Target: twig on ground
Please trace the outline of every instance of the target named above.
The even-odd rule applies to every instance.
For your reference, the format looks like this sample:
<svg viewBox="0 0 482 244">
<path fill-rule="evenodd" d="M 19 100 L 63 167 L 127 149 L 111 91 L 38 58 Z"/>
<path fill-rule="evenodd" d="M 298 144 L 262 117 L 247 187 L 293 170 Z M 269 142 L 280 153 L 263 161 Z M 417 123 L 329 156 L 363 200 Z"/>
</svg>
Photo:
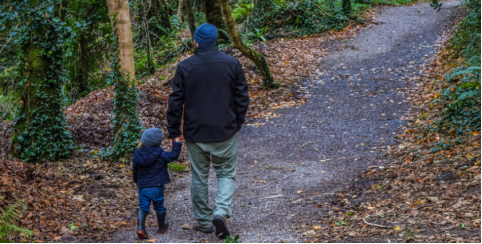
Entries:
<svg viewBox="0 0 482 244">
<path fill-rule="evenodd" d="M 313 142 L 308 142 L 302 145 L 302 147 L 307 146 L 305 145 L 316 143 L 321 143 L 325 141 L 311 141 Z"/>
<path fill-rule="evenodd" d="M 292 203 L 296 203 L 303 200 L 307 199 L 311 199 L 311 200 L 315 197 L 306 197 L 308 198 L 304 198 L 293 201 Z"/>
<path fill-rule="evenodd" d="M 280 197 L 284 196 L 281 194 L 279 195 L 272 196 L 259 198 L 261 199 L 265 199 L 272 198 Z"/>
<path fill-rule="evenodd" d="M 371 215 L 369 215 L 365 217 L 364 216 L 363 220 L 365 224 L 381 228 L 389 228 L 389 227 L 381 225 L 370 223 L 365 220 L 365 218 L 367 218 Z"/>
<path fill-rule="evenodd" d="M 253 189 L 265 187 L 271 184 L 280 180 L 282 179 L 277 179 L 279 180 L 275 180 L 265 185 L 261 186 L 254 187 Z"/>
</svg>

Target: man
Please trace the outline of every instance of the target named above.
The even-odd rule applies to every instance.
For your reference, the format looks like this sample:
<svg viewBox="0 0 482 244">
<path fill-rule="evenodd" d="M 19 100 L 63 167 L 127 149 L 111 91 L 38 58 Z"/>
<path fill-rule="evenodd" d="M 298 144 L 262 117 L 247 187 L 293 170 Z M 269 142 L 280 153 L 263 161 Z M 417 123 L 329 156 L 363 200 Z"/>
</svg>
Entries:
<svg viewBox="0 0 482 244">
<path fill-rule="evenodd" d="M 191 186 L 191 193 L 194 217 L 197 221 L 193 229 L 206 233 L 210 233 L 214 231 L 217 236 L 222 239 L 229 235 L 229 231 L 226 219 L 231 216 L 231 205 L 234 195 L 238 142 L 237 134 L 244 122 L 249 103 L 249 98 L 246 79 L 241 65 L 235 58 L 218 51 L 216 43 L 218 35 L 216 27 L 210 24 L 203 24 L 196 29 L 194 36 L 196 51 L 193 56 L 179 63 L 172 85 L 173 92 L 170 94 L 167 115 L 169 137 L 171 141 L 180 137 L 185 139 L 188 155 L 191 162 L 192 181 Z M 218 180 L 216 201 L 214 211 L 208 203 L 208 181 L 209 171 L 211 160 Z M 184 105 L 183 134 L 180 130 L 181 120 Z"/>
</svg>

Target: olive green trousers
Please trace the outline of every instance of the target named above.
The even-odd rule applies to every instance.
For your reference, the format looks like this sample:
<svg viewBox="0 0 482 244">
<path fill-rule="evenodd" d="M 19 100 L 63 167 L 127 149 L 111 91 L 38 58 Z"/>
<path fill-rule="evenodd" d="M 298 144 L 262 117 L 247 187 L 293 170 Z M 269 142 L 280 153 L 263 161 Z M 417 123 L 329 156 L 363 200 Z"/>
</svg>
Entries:
<svg viewBox="0 0 482 244">
<path fill-rule="evenodd" d="M 191 172 L 192 176 L 191 189 L 192 206 L 194 217 L 204 229 L 212 226 L 212 221 L 213 215 L 220 215 L 229 218 L 232 214 L 231 209 L 231 205 L 234 195 L 236 170 L 238 143 L 238 134 L 225 141 L 209 143 L 198 143 L 186 141 L 187 152 L 191 163 Z M 211 161 L 217 177 L 217 193 L 214 211 L 209 204 L 209 195 L 208 184 L 209 172 Z"/>
</svg>

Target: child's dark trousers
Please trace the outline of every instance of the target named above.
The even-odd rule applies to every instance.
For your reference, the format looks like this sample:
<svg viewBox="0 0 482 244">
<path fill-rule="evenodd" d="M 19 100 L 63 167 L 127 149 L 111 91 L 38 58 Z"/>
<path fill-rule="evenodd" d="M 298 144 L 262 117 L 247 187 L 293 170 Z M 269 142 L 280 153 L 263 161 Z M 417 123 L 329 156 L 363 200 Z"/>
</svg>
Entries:
<svg viewBox="0 0 482 244">
<path fill-rule="evenodd" d="M 164 202 L 164 185 L 159 187 L 145 188 L 141 188 L 138 190 L 139 200 L 140 209 L 145 210 L 143 211 L 149 212 L 151 201 L 153 202 L 153 206 L 155 210 L 158 214 L 166 212 L 166 209 L 163 204 Z"/>
</svg>

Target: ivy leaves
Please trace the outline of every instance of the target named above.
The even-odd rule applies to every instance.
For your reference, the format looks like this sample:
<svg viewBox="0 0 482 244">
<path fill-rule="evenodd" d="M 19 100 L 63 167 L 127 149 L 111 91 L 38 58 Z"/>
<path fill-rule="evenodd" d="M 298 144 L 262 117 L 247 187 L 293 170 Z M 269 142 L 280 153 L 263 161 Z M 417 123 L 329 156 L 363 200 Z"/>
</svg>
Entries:
<svg viewBox="0 0 482 244">
<path fill-rule="evenodd" d="M 61 88 L 65 78 L 65 73 L 62 66 L 63 56 L 62 47 L 64 43 L 68 29 L 65 22 L 57 15 L 60 4 L 59 0 L 33 2 L 29 1 L 16 1 L 7 3 L 2 7 L 2 12 L 8 9 L 16 10 L 6 15 L 5 23 L 17 22 L 22 24 L 18 31 L 13 36 L 16 41 L 12 44 L 17 46 L 19 51 L 18 55 L 22 64 L 18 68 L 23 80 L 18 88 L 21 99 L 21 103 L 14 121 L 14 134 L 12 138 L 12 156 L 31 162 L 35 162 L 43 160 L 55 160 L 68 157 L 73 148 L 72 138 L 66 127 L 65 116 L 62 111 L 61 102 Z"/>
</svg>

